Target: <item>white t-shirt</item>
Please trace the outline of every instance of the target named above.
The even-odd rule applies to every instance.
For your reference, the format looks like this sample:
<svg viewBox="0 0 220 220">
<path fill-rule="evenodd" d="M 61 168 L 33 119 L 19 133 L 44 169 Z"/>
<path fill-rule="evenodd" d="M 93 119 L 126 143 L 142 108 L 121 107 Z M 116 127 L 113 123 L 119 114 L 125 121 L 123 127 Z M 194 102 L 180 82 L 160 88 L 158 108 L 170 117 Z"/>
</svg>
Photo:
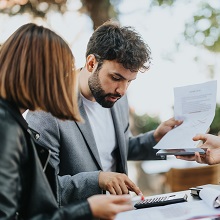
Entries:
<svg viewBox="0 0 220 220">
<path fill-rule="evenodd" d="M 116 138 L 114 126 L 111 113 L 110 108 L 105 108 L 96 102 L 93 102 L 87 99 L 82 95 L 81 95 L 85 109 L 86 112 L 90 122 L 98 150 L 102 165 L 103 169 L 103 171 L 110 171 L 115 172 L 116 170 L 116 163 L 115 158 L 113 154 L 113 152 L 116 147 Z"/>
</svg>

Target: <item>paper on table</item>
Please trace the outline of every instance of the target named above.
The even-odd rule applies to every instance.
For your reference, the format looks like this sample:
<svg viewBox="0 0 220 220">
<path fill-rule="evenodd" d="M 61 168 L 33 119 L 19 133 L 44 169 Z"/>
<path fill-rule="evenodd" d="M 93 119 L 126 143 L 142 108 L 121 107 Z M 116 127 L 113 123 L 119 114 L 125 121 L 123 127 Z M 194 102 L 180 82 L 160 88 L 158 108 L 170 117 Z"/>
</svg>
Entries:
<svg viewBox="0 0 220 220">
<path fill-rule="evenodd" d="M 216 207 L 216 208 L 220 206 L 220 204 L 218 203 L 220 195 L 220 191 L 219 190 L 208 187 L 201 189 L 199 193 L 199 197 L 208 205 L 211 207 Z"/>
<path fill-rule="evenodd" d="M 198 201 L 196 201 L 180 203 L 164 206 L 149 208 L 141 209 L 130 211 L 120 213 L 116 216 L 115 220 L 147 220 L 172 220 L 183 220 L 190 219 L 194 217 L 203 216 L 215 215 L 220 214 L 220 209 L 210 208 L 212 207 L 207 206 L 206 203 L 202 200 Z"/>
<path fill-rule="evenodd" d="M 215 113 L 216 101 L 217 85 L 217 81 L 215 80 L 204 83 L 187 86 L 174 88 L 174 113 L 175 119 L 179 120 L 183 120 L 182 124 L 168 132 L 160 141 L 160 142 L 155 145 L 154 149 L 175 149 L 196 148 L 198 144 L 198 141 L 193 141 L 192 139 L 196 134 L 201 133 L 206 133 L 209 127 L 213 120 Z"/>
</svg>

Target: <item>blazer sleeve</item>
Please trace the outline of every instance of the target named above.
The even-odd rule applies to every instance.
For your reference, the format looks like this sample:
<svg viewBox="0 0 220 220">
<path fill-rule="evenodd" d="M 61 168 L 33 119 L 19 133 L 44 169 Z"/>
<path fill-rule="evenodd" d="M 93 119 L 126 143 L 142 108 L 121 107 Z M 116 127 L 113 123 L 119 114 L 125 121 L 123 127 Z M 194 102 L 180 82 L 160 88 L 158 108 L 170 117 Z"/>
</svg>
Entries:
<svg viewBox="0 0 220 220">
<path fill-rule="evenodd" d="M 75 201 L 87 198 L 91 196 L 96 192 L 98 192 L 94 194 L 101 194 L 102 190 L 100 189 L 98 181 L 99 171 L 86 172 L 82 172 L 74 175 L 59 175 L 60 155 L 59 157 L 61 145 L 60 140 L 61 136 L 57 119 L 50 114 L 42 111 L 38 111 L 34 112 L 29 111 L 26 116 L 26 119 L 30 127 L 36 131 L 40 134 L 40 138 L 34 141 L 42 146 L 51 150 L 52 153 L 51 158 L 51 162 L 54 168 L 56 169 L 61 189 L 61 205 L 65 205 Z"/>
<path fill-rule="evenodd" d="M 156 152 L 159 150 L 153 148 L 156 144 L 157 143 L 154 138 L 153 135 L 154 131 L 149 131 L 149 132 L 142 134 L 139 135 L 134 137 L 130 134 L 129 137 L 129 141 L 128 156 L 128 160 L 159 160 L 163 159 L 159 156 L 156 156 Z"/>
</svg>

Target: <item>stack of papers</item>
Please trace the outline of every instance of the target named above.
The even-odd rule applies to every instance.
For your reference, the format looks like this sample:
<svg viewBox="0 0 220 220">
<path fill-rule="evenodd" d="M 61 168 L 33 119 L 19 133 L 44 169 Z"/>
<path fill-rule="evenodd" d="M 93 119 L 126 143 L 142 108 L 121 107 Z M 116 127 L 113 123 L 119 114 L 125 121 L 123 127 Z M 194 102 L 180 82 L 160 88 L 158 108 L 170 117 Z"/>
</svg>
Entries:
<svg viewBox="0 0 220 220">
<path fill-rule="evenodd" d="M 195 150 L 205 154 L 205 151 L 197 147 L 200 141 L 193 141 L 192 138 L 197 134 L 201 133 L 203 134 L 207 132 L 213 120 L 215 115 L 216 101 L 217 85 L 217 81 L 213 80 L 205 83 L 198 84 L 181 87 L 174 88 L 174 116 L 176 120 L 182 120 L 183 122 L 181 125 L 175 128 L 170 131 L 155 145 L 154 149 L 163 149 L 160 151 L 158 151 L 157 155 L 170 154 L 179 155 L 194 154 Z"/>
</svg>

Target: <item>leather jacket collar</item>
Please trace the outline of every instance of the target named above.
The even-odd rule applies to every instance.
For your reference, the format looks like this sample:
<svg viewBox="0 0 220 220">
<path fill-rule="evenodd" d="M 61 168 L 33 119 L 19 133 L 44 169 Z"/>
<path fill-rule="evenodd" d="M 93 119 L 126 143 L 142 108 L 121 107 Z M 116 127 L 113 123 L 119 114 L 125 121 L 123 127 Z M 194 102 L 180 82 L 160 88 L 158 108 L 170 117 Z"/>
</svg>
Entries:
<svg viewBox="0 0 220 220">
<path fill-rule="evenodd" d="M 4 106 L 12 115 L 19 124 L 26 130 L 28 130 L 28 124 L 23 117 L 19 110 L 18 106 L 14 103 L 12 103 L 4 99 L 0 98 L 0 105 Z"/>
</svg>

